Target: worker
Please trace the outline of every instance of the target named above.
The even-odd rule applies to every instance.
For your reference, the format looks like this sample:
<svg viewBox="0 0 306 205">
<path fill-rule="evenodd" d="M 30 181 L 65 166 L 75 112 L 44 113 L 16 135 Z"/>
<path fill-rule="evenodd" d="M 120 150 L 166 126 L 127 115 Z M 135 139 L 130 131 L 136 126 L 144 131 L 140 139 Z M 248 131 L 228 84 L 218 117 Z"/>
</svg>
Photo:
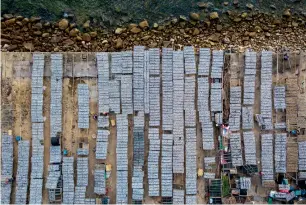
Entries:
<svg viewBox="0 0 306 205">
<path fill-rule="evenodd" d="M 289 132 L 293 135 L 297 135 L 298 133 L 298 131 L 297 130 L 293 130 Z"/>
<path fill-rule="evenodd" d="M 289 60 L 289 57 L 287 53 L 284 54 L 284 59 L 285 61 Z"/>
<path fill-rule="evenodd" d="M 98 115 L 94 114 L 96 115 L 93 115 L 93 119 L 98 120 Z"/>
</svg>

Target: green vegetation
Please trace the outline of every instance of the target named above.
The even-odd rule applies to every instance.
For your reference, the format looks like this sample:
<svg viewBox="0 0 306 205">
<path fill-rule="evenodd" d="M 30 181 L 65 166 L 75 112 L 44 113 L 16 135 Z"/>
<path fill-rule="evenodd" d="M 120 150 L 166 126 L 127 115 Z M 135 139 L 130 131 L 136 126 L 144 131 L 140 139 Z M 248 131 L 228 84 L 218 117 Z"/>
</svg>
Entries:
<svg viewBox="0 0 306 205">
<path fill-rule="evenodd" d="M 46 20 L 57 20 L 63 17 L 63 13 L 66 12 L 70 14 L 73 14 L 77 23 L 83 23 L 89 19 L 91 20 L 96 19 L 99 23 L 102 22 L 106 26 L 114 24 L 115 25 L 131 22 L 136 23 L 146 18 L 150 22 L 158 22 L 158 20 L 163 20 L 172 15 L 176 16 L 183 15 L 188 15 L 189 12 L 199 12 L 201 11 L 197 5 L 198 0 L 133 0 L 131 1 L 115 0 L 45 0 L 1 0 L 1 13 L 11 13 L 17 15 L 23 15 L 27 17 L 35 16 L 39 16 Z M 260 5 L 252 2 L 256 8 L 258 8 L 263 11 L 267 9 L 268 13 L 271 10 L 270 5 L 272 4 L 277 5 L 275 12 L 282 13 L 284 8 L 287 8 L 289 5 L 297 10 L 305 11 L 305 4 L 301 1 L 294 3 L 289 3 L 284 0 L 263 0 Z M 233 5 L 223 6 L 223 0 L 202 1 L 204 2 L 211 2 L 208 11 L 217 11 L 220 13 L 228 9 L 233 9 Z M 250 0 L 243 0 L 239 1 L 239 10 L 246 10 L 245 4 L 250 2 Z M 201 14 L 201 20 L 205 17 L 206 12 Z M 128 21 L 123 20 L 128 18 Z"/>
<path fill-rule="evenodd" d="M 230 187 L 229 180 L 228 176 L 222 176 L 222 197 L 228 196 L 230 193 Z"/>
</svg>

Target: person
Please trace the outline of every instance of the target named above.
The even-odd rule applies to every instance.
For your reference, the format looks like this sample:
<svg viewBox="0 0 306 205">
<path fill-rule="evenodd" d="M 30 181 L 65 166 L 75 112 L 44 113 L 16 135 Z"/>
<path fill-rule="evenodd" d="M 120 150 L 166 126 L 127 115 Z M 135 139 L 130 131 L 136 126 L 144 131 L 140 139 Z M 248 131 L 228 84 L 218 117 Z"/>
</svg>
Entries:
<svg viewBox="0 0 306 205">
<path fill-rule="evenodd" d="M 288 54 L 286 52 L 284 55 L 284 59 L 286 62 L 289 58 Z"/>
<path fill-rule="evenodd" d="M 98 116 L 96 114 L 92 117 L 96 120 L 98 120 Z"/>
</svg>

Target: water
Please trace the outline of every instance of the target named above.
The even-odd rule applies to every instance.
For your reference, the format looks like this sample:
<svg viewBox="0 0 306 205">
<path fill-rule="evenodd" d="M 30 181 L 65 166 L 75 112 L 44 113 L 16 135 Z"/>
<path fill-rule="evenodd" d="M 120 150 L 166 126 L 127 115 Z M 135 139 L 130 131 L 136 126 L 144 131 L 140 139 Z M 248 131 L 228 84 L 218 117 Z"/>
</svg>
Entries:
<svg viewBox="0 0 306 205">
<path fill-rule="evenodd" d="M 134 23 L 146 19 L 151 23 L 155 22 L 159 22 L 172 16 L 186 15 L 187 17 L 189 12 L 200 12 L 205 13 L 213 11 L 218 11 L 221 15 L 221 13 L 234 8 L 232 4 L 233 0 L 228 0 L 229 4 L 227 7 L 223 5 L 224 0 L 204 1 L 202 2 L 210 2 L 213 4 L 209 8 L 202 12 L 196 4 L 200 1 L 190 0 L 51 0 L 2 0 L 2 13 L 10 13 L 28 16 L 41 16 L 43 19 L 52 21 L 69 15 L 73 15 L 72 19 L 78 23 L 81 24 L 90 19 L 92 23 L 97 26 L 108 27 L 113 27 L 123 25 L 129 23 Z M 261 11 L 270 13 L 281 14 L 285 8 L 292 8 L 290 11 L 299 13 L 306 12 L 306 0 L 239 0 L 239 11 L 247 10 L 246 6 L 247 2 L 252 4 Z M 276 9 L 271 8 L 270 5 L 274 5 Z"/>
</svg>

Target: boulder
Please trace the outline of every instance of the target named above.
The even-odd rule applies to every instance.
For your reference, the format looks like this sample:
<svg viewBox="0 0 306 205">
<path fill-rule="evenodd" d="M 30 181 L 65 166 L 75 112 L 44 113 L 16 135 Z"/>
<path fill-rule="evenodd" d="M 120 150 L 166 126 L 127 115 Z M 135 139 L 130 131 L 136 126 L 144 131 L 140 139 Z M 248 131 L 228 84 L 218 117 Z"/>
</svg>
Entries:
<svg viewBox="0 0 306 205">
<path fill-rule="evenodd" d="M 210 15 L 210 19 L 214 20 L 212 19 L 218 19 L 219 17 L 218 13 L 216 12 L 211 12 Z"/>
<path fill-rule="evenodd" d="M 144 29 L 149 27 L 148 21 L 146 20 L 145 20 L 141 22 L 140 21 L 139 26 L 140 28 Z"/>
<path fill-rule="evenodd" d="M 200 19 L 200 15 L 196 13 L 192 12 L 190 14 L 190 18 L 195 21 L 198 21 Z"/>
<path fill-rule="evenodd" d="M 58 26 L 59 24 L 59 29 L 64 30 L 68 28 L 69 24 L 68 20 L 67 19 L 63 19 L 59 22 Z"/>
</svg>

